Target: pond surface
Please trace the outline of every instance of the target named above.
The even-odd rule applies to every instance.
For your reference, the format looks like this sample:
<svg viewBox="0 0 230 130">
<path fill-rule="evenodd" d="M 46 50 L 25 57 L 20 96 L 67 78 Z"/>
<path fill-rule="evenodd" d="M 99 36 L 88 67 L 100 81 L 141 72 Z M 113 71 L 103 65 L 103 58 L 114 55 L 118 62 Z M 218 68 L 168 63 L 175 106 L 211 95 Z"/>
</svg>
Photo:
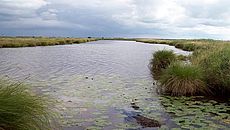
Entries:
<svg viewBox="0 0 230 130">
<path fill-rule="evenodd" d="M 132 41 L 97 41 L 81 44 L 43 47 L 23 48 L 8 48 L 0 49 L 0 75 L 9 77 L 10 79 L 23 81 L 29 84 L 39 92 L 45 94 L 49 95 L 60 102 L 59 109 L 62 119 L 61 123 L 64 130 L 81 130 L 86 129 L 90 130 L 105 129 L 103 130 L 120 129 L 126 129 L 130 130 L 143 129 L 149 130 L 156 129 L 181 128 L 186 129 L 193 128 L 207 128 L 226 129 L 230 126 L 229 113 L 230 109 L 228 103 L 218 103 L 212 100 L 202 101 L 193 101 L 184 97 L 175 99 L 170 97 L 160 97 L 155 90 L 156 86 L 153 85 L 153 81 L 148 68 L 149 61 L 152 57 L 152 53 L 158 50 L 172 50 L 178 54 L 188 55 L 189 53 L 167 45 L 163 45 L 140 43 Z M 143 120 L 151 123 L 156 122 L 156 126 L 149 126 L 149 124 L 143 123 Z M 213 109 L 205 109 L 210 107 Z"/>
</svg>

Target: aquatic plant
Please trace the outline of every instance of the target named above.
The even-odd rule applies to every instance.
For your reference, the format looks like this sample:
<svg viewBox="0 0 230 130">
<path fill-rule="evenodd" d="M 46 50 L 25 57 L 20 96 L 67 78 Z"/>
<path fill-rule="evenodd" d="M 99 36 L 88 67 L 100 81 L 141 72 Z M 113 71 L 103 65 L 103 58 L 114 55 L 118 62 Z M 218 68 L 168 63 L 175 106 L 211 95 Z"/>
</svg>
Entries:
<svg viewBox="0 0 230 130">
<path fill-rule="evenodd" d="M 160 99 L 161 103 L 164 107 L 166 112 L 168 112 L 171 116 L 173 121 L 177 124 L 179 128 L 176 129 L 180 129 L 210 129 L 228 129 L 230 126 L 229 119 L 230 121 L 230 116 L 228 112 L 230 108 L 226 103 L 221 103 L 214 100 L 208 99 L 202 96 L 192 97 L 181 97 L 162 96 Z"/>
<path fill-rule="evenodd" d="M 176 56 L 172 51 L 162 50 L 160 51 L 158 51 L 153 54 L 153 57 L 151 61 L 150 60 L 150 65 L 149 65 L 151 72 L 152 76 L 153 74 L 154 79 L 158 79 L 162 72 L 162 70 L 167 68 L 170 64 L 172 62 L 176 60 Z"/>
<path fill-rule="evenodd" d="M 50 109 L 51 101 L 46 98 L 43 96 L 39 96 L 32 93 L 28 90 L 26 86 L 18 83 L 11 83 L 7 81 L 0 81 L 0 129 L 3 130 L 53 130 L 55 127 L 54 123 L 56 116 L 55 112 Z"/>
<path fill-rule="evenodd" d="M 161 86 L 164 92 L 170 95 L 175 96 L 187 96 L 203 94 L 209 93 L 209 89 L 207 87 L 205 82 L 204 81 L 204 77 L 202 71 L 199 67 L 191 65 L 192 64 L 186 64 L 178 62 L 174 62 L 176 63 L 172 63 L 167 69 L 165 69 L 160 77 L 160 80 Z"/>
</svg>

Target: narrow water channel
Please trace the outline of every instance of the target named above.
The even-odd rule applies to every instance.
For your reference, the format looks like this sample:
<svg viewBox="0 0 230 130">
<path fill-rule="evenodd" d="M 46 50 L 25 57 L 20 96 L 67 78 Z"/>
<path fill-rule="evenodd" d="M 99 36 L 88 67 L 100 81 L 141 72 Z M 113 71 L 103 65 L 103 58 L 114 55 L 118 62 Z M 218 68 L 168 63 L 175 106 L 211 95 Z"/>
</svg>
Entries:
<svg viewBox="0 0 230 130">
<path fill-rule="evenodd" d="M 61 123 L 64 130 L 102 129 L 106 130 L 117 129 L 158 129 L 158 127 L 143 127 L 143 125 L 138 119 L 146 118 L 156 120 L 163 126 L 169 128 L 179 127 L 172 119 L 173 117 L 165 111 L 165 107 L 161 103 L 160 96 L 155 91 L 155 87 L 149 70 L 148 65 L 153 53 L 158 50 L 172 50 L 178 54 L 188 55 L 189 53 L 167 45 L 161 45 L 141 43 L 130 41 L 97 41 L 82 44 L 44 47 L 10 48 L 0 49 L 0 75 L 9 77 L 10 79 L 23 81 L 29 84 L 35 89 L 40 92 L 51 96 L 60 102 L 59 109 L 62 119 Z"/>
</svg>

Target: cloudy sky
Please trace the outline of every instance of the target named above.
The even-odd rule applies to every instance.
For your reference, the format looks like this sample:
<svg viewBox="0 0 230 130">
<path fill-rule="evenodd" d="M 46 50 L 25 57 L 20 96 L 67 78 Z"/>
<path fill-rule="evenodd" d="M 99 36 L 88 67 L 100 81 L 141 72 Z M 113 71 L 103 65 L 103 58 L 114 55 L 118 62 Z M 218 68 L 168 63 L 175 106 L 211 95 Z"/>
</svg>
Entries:
<svg viewBox="0 0 230 130">
<path fill-rule="evenodd" d="M 100 37 L 144 37 L 167 38 L 202 38 L 225 39 L 230 39 L 230 0 L 0 0 L 0 35 L 25 35 L 60 36 L 85 37 L 91 36 Z"/>
</svg>

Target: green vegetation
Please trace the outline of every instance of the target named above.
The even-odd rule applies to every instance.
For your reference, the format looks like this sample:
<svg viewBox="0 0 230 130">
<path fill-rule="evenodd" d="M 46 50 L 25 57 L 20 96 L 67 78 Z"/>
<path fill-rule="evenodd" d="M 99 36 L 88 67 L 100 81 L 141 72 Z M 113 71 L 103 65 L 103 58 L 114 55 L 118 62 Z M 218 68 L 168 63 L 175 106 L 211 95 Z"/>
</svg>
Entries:
<svg viewBox="0 0 230 130">
<path fill-rule="evenodd" d="M 176 56 L 178 57 L 176 59 L 180 61 L 188 61 L 190 57 L 189 56 L 181 55 L 181 54 Z"/>
<path fill-rule="evenodd" d="M 152 74 L 155 79 L 159 79 L 158 78 L 161 74 L 163 69 L 166 69 L 170 64 L 172 62 L 176 60 L 176 55 L 171 51 L 161 50 L 163 51 L 157 51 L 157 52 L 153 54 L 153 58 L 150 63 L 150 67 L 151 71 Z"/>
<path fill-rule="evenodd" d="M 63 45 L 68 44 L 76 44 L 88 42 L 92 41 L 96 41 L 98 39 L 92 38 L 58 38 L 40 37 L 7 37 L 0 37 L 0 48 L 9 48 L 26 47 L 43 46 Z"/>
<path fill-rule="evenodd" d="M 209 87 L 218 95 L 228 95 L 230 91 L 230 48 L 224 48 L 216 51 L 214 51 L 205 57 L 201 59 L 200 58 L 199 64 L 202 68 L 204 71 L 206 80 Z"/>
<path fill-rule="evenodd" d="M 169 65 L 167 69 L 165 69 L 163 73 L 160 77 L 160 81 L 162 86 L 162 90 L 163 88 L 167 94 L 168 93 L 173 96 L 190 96 L 202 94 L 202 95 L 208 93 L 209 91 L 204 81 L 204 77 L 202 72 L 200 68 L 196 66 L 189 64 L 180 63 L 176 62 Z"/>
<path fill-rule="evenodd" d="M 208 48 L 215 46 L 213 45 L 217 45 L 217 43 L 226 44 L 230 42 L 224 41 L 215 40 L 209 39 L 197 39 L 193 40 L 179 39 L 143 39 L 139 38 L 141 39 L 135 39 L 136 41 L 141 42 L 149 43 L 154 44 L 165 44 L 169 45 L 174 46 L 177 48 L 187 51 L 194 51 L 200 49 L 205 49 L 203 50 L 210 49 Z"/>
<path fill-rule="evenodd" d="M 182 86 L 178 84 L 179 79 L 181 83 L 188 85 L 184 85 L 190 88 L 188 84 L 193 84 L 195 94 L 196 93 L 203 94 L 208 93 L 204 86 L 207 86 L 211 93 L 217 96 L 229 96 L 230 88 L 230 41 L 222 41 L 205 39 L 195 40 L 173 40 L 151 39 L 137 39 L 137 41 L 156 44 L 165 44 L 172 45 L 178 48 L 188 51 L 193 51 L 193 55 L 189 57 L 191 65 L 185 65 L 185 63 L 181 63 L 176 65 L 173 65 L 166 69 L 166 70 L 162 76 L 155 78 L 160 80 L 164 88 L 170 88 L 169 90 L 165 89 L 172 95 L 180 96 L 184 95 L 194 95 L 193 93 L 188 94 L 187 92 L 183 94 L 177 94 L 183 91 L 189 91 L 187 90 L 175 89 L 175 85 L 182 87 Z M 185 80 L 181 81 L 181 77 L 178 79 L 178 74 L 185 74 L 189 80 Z M 177 60 L 188 60 L 188 57 L 177 56 Z M 159 69 L 153 67 L 151 68 L 152 74 Z M 206 85 L 197 85 L 199 79 L 199 83 Z M 151 65 L 154 63 L 152 58 Z M 197 75 L 203 75 L 198 78 Z M 194 75 L 197 78 L 193 78 Z M 191 73 L 187 72 L 191 71 Z M 177 92 L 174 91 L 179 91 Z"/>
<path fill-rule="evenodd" d="M 24 85 L 17 83 L 10 83 L 6 81 L 0 81 L 0 130 L 53 130 L 55 126 L 53 121 L 55 120 L 55 114 L 50 108 L 51 102 L 47 98 L 40 96 L 38 96 L 29 92 L 25 85 Z"/>
<path fill-rule="evenodd" d="M 172 120 L 176 123 L 178 128 L 176 129 L 197 129 L 202 130 L 213 129 L 217 130 L 218 129 L 226 130 L 229 129 L 230 121 L 230 117 L 229 113 L 230 107 L 225 103 L 218 103 L 217 101 L 205 98 L 201 96 L 202 97 L 180 97 L 162 96 L 161 98 L 160 96 L 161 103 L 164 107 L 166 112 L 168 112 L 173 118 Z"/>
</svg>

